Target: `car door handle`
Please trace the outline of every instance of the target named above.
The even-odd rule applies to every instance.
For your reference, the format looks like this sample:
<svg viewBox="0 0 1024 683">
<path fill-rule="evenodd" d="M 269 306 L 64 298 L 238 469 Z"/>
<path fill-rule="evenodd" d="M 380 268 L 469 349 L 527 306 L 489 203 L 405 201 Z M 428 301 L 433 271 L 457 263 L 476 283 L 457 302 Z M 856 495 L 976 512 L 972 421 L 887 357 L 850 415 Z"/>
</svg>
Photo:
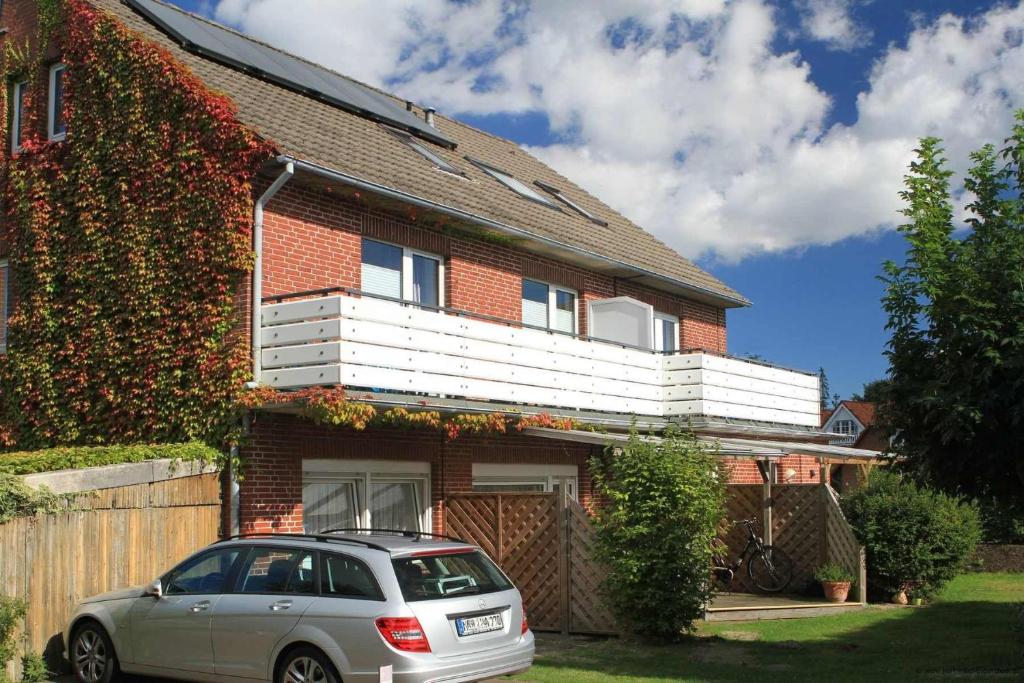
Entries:
<svg viewBox="0 0 1024 683">
<path fill-rule="evenodd" d="M 209 609 L 210 605 L 210 601 L 201 601 L 194 604 L 189 608 L 190 612 L 195 613 L 203 612 Z"/>
<path fill-rule="evenodd" d="M 276 611 L 287 610 L 292 606 L 293 602 L 290 600 L 281 600 L 270 605 L 269 609 L 272 611 Z"/>
</svg>

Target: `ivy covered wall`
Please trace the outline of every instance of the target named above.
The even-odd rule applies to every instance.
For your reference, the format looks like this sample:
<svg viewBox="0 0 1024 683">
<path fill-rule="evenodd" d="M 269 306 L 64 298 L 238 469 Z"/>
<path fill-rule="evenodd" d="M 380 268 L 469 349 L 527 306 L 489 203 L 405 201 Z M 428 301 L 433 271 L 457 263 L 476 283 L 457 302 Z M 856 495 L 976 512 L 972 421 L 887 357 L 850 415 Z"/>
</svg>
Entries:
<svg viewBox="0 0 1024 683">
<path fill-rule="evenodd" d="M 239 334 L 233 300 L 251 267 L 252 179 L 273 149 L 235 121 L 231 101 L 210 91 L 162 49 L 144 41 L 82 0 L 37 0 L 40 8 L 58 20 L 40 23 L 40 40 L 5 49 L 3 69 L 7 76 L 47 73 L 42 55 L 55 44 L 67 68 L 64 112 L 69 131 L 65 142 L 49 143 L 45 133 L 45 106 L 37 100 L 30 105 L 21 153 L 9 157 L 2 181 L 3 237 L 9 250 L 17 302 L 10 319 L 8 353 L 0 357 L 0 448 L 30 449 L 56 445 L 183 441 L 198 439 L 219 445 L 232 425 L 232 401 L 248 372 L 244 334 Z M 32 87 L 30 98 L 47 98 L 45 82 Z"/>
</svg>

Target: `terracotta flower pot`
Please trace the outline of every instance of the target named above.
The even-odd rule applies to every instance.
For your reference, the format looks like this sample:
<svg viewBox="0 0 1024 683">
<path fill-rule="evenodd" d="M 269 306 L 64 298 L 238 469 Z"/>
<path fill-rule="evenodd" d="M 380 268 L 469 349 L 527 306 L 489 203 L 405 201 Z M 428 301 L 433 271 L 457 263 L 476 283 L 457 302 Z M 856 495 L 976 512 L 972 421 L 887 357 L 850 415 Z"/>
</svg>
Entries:
<svg viewBox="0 0 1024 683">
<path fill-rule="evenodd" d="M 907 605 L 909 601 L 906 591 L 900 590 L 892 596 L 892 603 L 900 605 Z"/>
<path fill-rule="evenodd" d="M 841 603 L 846 601 L 851 587 L 851 582 L 822 582 L 824 593 L 826 600 L 830 602 Z"/>
</svg>

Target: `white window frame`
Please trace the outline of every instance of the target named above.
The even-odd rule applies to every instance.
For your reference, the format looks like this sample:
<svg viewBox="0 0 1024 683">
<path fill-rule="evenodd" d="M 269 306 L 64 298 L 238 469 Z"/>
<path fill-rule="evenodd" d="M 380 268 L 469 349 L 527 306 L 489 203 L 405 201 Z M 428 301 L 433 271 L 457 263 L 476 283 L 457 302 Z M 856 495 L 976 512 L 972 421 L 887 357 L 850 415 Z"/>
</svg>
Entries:
<svg viewBox="0 0 1024 683">
<path fill-rule="evenodd" d="M 438 307 L 442 309 L 445 305 L 445 267 L 444 258 L 440 255 L 407 247 L 382 240 L 366 237 L 361 239 L 402 249 L 401 294 L 401 300 L 405 303 L 421 305 L 412 300 L 413 286 L 413 256 L 419 256 L 438 261 Z M 362 266 L 362 252 L 361 254 L 361 268 Z"/>
<path fill-rule="evenodd" d="M 22 108 L 22 98 L 23 90 L 29 86 L 29 80 L 25 79 L 13 82 L 11 102 L 11 120 L 10 143 L 12 153 L 17 153 L 22 150 L 21 139 L 21 131 L 23 115 Z"/>
<path fill-rule="evenodd" d="M 679 331 L 679 326 L 680 322 L 678 317 L 670 314 L 660 313 L 655 311 L 653 314 L 653 336 L 652 338 L 654 350 L 663 352 L 670 351 L 678 352 L 680 350 Z M 674 348 L 670 349 L 661 348 L 663 337 L 659 334 L 658 325 L 659 320 L 664 321 L 673 326 L 674 333 L 672 337 L 675 343 Z"/>
<path fill-rule="evenodd" d="M 6 259 L 0 259 L 0 273 L 2 273 L 2 282 L 0 282 L 0 317 L 4 324 L 3 328 L 4 332 L 3 337 L 0 337 L 0 353 L 7 353 L 7 339 L 9 334 L 8 323 L 10 315 L 10 272 L 9 261 Z"/>
<path fill-rule="evenodd" d="M 330 459 L 304 459 L 302 466 L 302 484 L 313 481 L 322 483 L 356 481 L 358 499 L 362 508 L 359 512 L 359 526 L 371 529 L 370 496 L 372 483 L 381 481 L 401 483 L 415 483 L 420 485 L 421 530 L 428 533 L 432 532 L 433 511 L 431 503 L 431 487 L 430 464 L 426 462 L 410 461 L 385 461 Z"/>
<path fill-rule="evenodd" d="M 565 482 L 570 498 L 578 501 L 578 486 L 579 480 L 578 467 L 574 465 L 472 463 L 472 485 L 507 486 L 511 488 L 517 485 L 543 485 L 543 491 L 547 493 L 553 492 L 555 484 Z"/>
<path fill-rule="evenodd" d="M 547 329 L 552 331 L 565 333 L 565 331 L 556 329 L 555 327 L 557 304 L 557 293 L 559 291 L 570 294 L 574 297 L 573 316 L 573 328 L 570 333 L 574 335 L 578 334 L 579 326 L 579 294 L 576 290 L 532 277 L 523 277 L 523 282 L 529 281 L 546 286 L 548 290 L 547 317 Z M 522 306 L 522 285 L 521 283 L 520 290 L 521 308 Z"/>
<path fill-rule="evenodd" d="M 47 130 L 49 141 L 59 142 L 66 138 L 66 130 L 59 133 L 55 133 L 55 127 L 56 81 L 58 72 L 66 72 L 66 65 L 62 63 L 56 63 L 51 66 L 49 72 L 47 119 Z"/>
<path fill-rule="evenodd" d="M 842 420 L 837 420 L 834 424 L 832 433 L 849 436 L 856 436 L 858 432 L 856 424 L 852 419 L 844 419 Z"/>
</svg>

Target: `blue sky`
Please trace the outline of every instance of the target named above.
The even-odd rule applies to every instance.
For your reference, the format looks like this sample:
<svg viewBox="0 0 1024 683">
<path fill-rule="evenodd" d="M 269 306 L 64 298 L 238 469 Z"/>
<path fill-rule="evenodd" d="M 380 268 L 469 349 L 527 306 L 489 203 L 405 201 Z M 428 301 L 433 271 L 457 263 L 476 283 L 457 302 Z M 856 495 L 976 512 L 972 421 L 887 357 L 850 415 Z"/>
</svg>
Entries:
<svg viewBox="0 0 1024 683">
<path fill-rule="evenodd" d="M 1024 8 L 1019 4 L 958 0 L 607 0 L 603 3 L 403 0 L 176 0 L 182 7 L 208 15 L 282 47 L 516 141 L 748 296 L 755 306 L 728 314 L 730 352 L 757 355 L 784 365 L 813 370 L 824 365 L 834 391 L 846 396 L 885 373 L 885 320 L 878 303 L 883 288 L 876 278 L 884 259 L 902 260 L 904 244 L 892 228 L 898 219 L 900 181 L 917 137 L 931 133 L 946 139 L 955 170 L 964 170 L 968 151 L 1005 137 L 1013 109 L 1024 105 Z"/>
</svg>

